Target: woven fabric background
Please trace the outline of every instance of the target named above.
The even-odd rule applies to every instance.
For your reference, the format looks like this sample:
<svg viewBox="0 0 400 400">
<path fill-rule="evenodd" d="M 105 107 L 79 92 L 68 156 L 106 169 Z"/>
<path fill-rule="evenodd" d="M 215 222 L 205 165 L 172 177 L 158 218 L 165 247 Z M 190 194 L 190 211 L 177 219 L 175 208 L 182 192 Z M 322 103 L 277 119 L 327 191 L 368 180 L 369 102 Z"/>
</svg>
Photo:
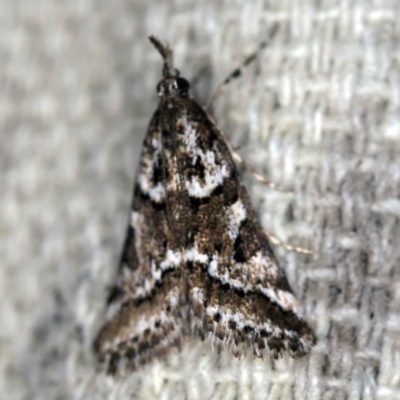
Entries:
<svg viewBox="0 0 400 400">
<path fill-rule="evenodd" d="M 400 399 L 400 6 L 398 0 L 271 0 L 204 1 L 76 0 L 0 0 L 0 122 L 1 126 L 0 173 L 0 399 L 72 399 L 313 399 Z M 210 350 L 210 344 L 194 338 L 181 351 L 128 377 L 115 380 L 96 373 L 91 343 L 102 320 L 107 287 L 113 278 L 123 242 L 136 167 L 143 137 L 157 101 L 154 89 L 161 75 L 161 60 L 146 38 L 153 33 L 174 44 L 177 66 L 188 79 L 199 77 L 193 91 L 203 103 L 218 83 L 265 39 L 273 22 L 279 27 L 270 45 L 237 82 L 233 82 L 217 103 L 216 118 L 234 146 L 259 171 L 292 193 L 273 192 L 246 174 L 246 182 L 263 226 L 282 240 L 314 250 L 312 257 L 275 249 L 319 341 L 310 356 L 300 360 L 254 361 L 251 355 L 239 361 L 224 352 L 219 356 Z"/>
</svg>

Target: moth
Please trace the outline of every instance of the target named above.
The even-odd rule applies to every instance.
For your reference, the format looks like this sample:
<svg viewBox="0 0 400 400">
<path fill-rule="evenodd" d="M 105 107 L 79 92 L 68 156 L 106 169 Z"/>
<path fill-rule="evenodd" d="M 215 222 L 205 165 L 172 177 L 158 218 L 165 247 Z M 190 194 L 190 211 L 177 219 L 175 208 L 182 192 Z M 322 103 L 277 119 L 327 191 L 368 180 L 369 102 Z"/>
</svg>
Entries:
<svg viewBox="0 0 400 400">
<path fill-rule="evenodd" d="M 316 342 L 315 335 L 305 320 L 284 274 L 257 219 L 225 138 L 211 117 L 189 94 L 189 83 L 174 67 L 172 50 L 151 35 L 150 40 L 163 58 L 163 77 L 156 87 L 160 103 L 151 119 L 143 147 L 136 179 L 127 233 L 115 282 L 110 292 L 106 320 L 99 332 L 94 345 L 97 358 L 110 374 L 114 374 L 122 368 L 135 369 L 156 357 L 164 356 L 172 347 L 180 347 L 186 335 L 197 335 L 202 339 L 210 339 L 219 351 L 224 345 L 238 359 L 249 350 L 258 358 L 278 356 L 285 351 L 295 358 L 307 354 Z"/>
</svg>

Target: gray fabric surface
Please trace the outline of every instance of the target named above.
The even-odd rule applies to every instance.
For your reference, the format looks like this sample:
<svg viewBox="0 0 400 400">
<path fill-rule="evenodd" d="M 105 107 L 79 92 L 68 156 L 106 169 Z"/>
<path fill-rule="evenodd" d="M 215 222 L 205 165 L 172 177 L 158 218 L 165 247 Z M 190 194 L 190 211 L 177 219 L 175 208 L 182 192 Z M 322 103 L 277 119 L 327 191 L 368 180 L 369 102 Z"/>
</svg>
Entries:
<svg viewBox="0 0 400 400">
<path fill-rule="evenodd" d="M 110 1 L 3 0 L 0 4 L 1 153 L 0 282 L 0 399 L 313 399 L 400 399 L 400 219 L 400 136 L 399 3 L 395 1 L 213 1 Z M 155 87 L 161 72 L 161 60 L 146 38 L 151 32 L 171 42 L 176 52 L 176 64 L 190 80 L 206 65 L 210 69 L 194 89 L 204 101 L 215 86 L 263 40 L 273 21 L 280 25 L 272 44 L 238 82 L 233 83 L 219 100 L 215 118 L 245 159 L 274 182 L 292 189 L 290 194 L 271 191 L 247 175 L 247 185 L 264 227 L 284 241 L 313 249 L 316 255 L 309 257 L 277 249 L 278 256 L 319 340 L 311 356 L 300 360 L 254 361 L 251 355 L 239 362 L 226 352 L 219 356 L 210 350 L 210 344 L 193 338 L 181 352 L 125 378 L 115 380 L 96 373 L 90 345 L 103 316 L 106 289 L 112 280 L 123 241 L 136 165 L 145 129 L 156 104 Z"/>
</svg>

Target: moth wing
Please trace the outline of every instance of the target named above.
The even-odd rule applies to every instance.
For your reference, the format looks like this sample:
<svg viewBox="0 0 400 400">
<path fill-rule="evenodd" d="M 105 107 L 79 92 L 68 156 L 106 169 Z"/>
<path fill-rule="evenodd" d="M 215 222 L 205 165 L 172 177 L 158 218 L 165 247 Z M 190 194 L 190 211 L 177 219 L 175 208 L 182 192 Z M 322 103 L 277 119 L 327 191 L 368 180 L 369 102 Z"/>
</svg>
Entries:
<svg viewBox="0 0 400 400">
<path fill-rule="evenodd" d="M 178 122 L 177 130 L 180 134 L 180 151 L 178 156 L 181 161 L 180 173 L 185 184 L 188 200 L 187 208 L 190 215 L 190 230 L 193 234 L 191 243 L 187 251 L 189 296 L 192 308 L 192 330 L 199 331 L 202 336 L 211 336 L 217 343 L 229 343 L 231 351 L 239 357 L 249 345 L 256 356 L 262 357 L 265 352 L 275 354 L 287 351 L 294 356 L 301 356 L 307 353 L 315 343 L 315 336 L 305 321 L 283 271 L 280 267 L 258 222 L 246 190 L 242 183 L 223 135 L 201 107 L 192 101 Z"/>
<path fill-rule="evenodd" d="M 180 253 L 174 251 L 169 237 L 170 215 L 171 210 L 167 207 L 166 190 L 168 178 L 164 173 L 167 169 L 165 153 L 161 151 L 161 139 L 162 134 L 160 116 L 160 110 L 157 109 L 150 123 L 143 147 L 135 185 L 129 225 L 115 284 L 111 290 L 108 301 L 107 321 L 101 329 L 95 341 L 95 351 L 100 362 L 112 375 L 123 368 L 133 369 L 155 357 L 163 355 L 170 347 L 180 346 L 181 338 L 188 330 L 185 314 L 187 309 L 181 307 L 186 295 L 182 292 L 180 282 L 181 268 L 184 262 Z"/>
</svg>

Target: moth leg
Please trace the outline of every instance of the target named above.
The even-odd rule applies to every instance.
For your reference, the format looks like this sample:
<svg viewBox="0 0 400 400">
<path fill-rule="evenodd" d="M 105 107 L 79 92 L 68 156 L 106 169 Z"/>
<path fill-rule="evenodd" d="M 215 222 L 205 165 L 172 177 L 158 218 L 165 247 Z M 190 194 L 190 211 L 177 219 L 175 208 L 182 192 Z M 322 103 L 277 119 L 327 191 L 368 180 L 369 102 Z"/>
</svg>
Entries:
<svg viewBox="0 0 400 400">
<path fill-rule="evenodd" d="M 216 127 L 220 133 L 225 139 L 225 142 L 229 149 L 232 155 L 233 159 L 239 163 L 254 176 L 257 180 L 261 182 L 270 188 L 284 193 L 290 193 L 291 191 L 280 187 L 260 174 L 251 166 L 245 161 L 242 158 L 232 146 L 222 130 L 218 127 L 217 123 L 216 123 L 209 114 L 210 119 L 214 122 Z M 270 233 L 264 229 L 266 236 L 270 239 L 271 243 L 282 247 L 289 251 L 293 251 L 304 254 L 312 254 L 314 253 L 310 250 L 299 247 L 293 246 L 283 242 L 278 239 Z"/>
<path fill-rule="evenodd" d="M 270 188 L 277 191 L 285 193 L 289 193 L 290 191 L 279 186 L 262 175 L 257 172 L 254 168 L 245 161 L 243 159 L 239 154 L 231 145 L 228 140 L 226 140 L 227 146 L 228 146 L 234 160 L 240 164 L 248 171 L 253 175 L 255 179 L 261 182 Z"/>
<path fill-rule="evenodd" d="M 293 246 L 283 242 L 278 239 L 269 232 L 267 230 L 263 230 L 263 231 L 268 238 L 271 243 L 275 245 L 280 246 L 289 251 L 292 251 L 303 254 L 313 254 L 313 251 L 300 247 Z"/>
<path fill-rule="evenodd" d="M 221 96 L 230 82 L 238 78 L 242 75 L 242 71 L 248 66 L 255 60 L 256 60 L 261 51 L 263 51 L 268 45 L 270 41 L 263 41 L 254 52 L 247 57 L 241 65 L 233 70 L 217 87 L 207 105 L 206 108 L 211 114 L 214 109 L 216 100 Z M 278 25 L 276 22 L 272 27 L 269 34 L 270 38 L 274 37 L 278 29 Z"/>
<path fill-rule="evenodd" d="M 242 158 L 231 144 L 225 134 L 222 130 L 209 112 L 209 111 L 205 110 L 209 118 L 213 123 L 220 134 L 224 139 L 225 143 L 229 150 L 231 154 L 233 159 L 240 164 L 253 175 L 256 179 L 264 184 L 270 188 L 277 191 L 285 193 L 291 193 L 291 191 L 287 189 L 284 189 L 257 172 L 253 167 L 246 162 Z"/>
</svg>

